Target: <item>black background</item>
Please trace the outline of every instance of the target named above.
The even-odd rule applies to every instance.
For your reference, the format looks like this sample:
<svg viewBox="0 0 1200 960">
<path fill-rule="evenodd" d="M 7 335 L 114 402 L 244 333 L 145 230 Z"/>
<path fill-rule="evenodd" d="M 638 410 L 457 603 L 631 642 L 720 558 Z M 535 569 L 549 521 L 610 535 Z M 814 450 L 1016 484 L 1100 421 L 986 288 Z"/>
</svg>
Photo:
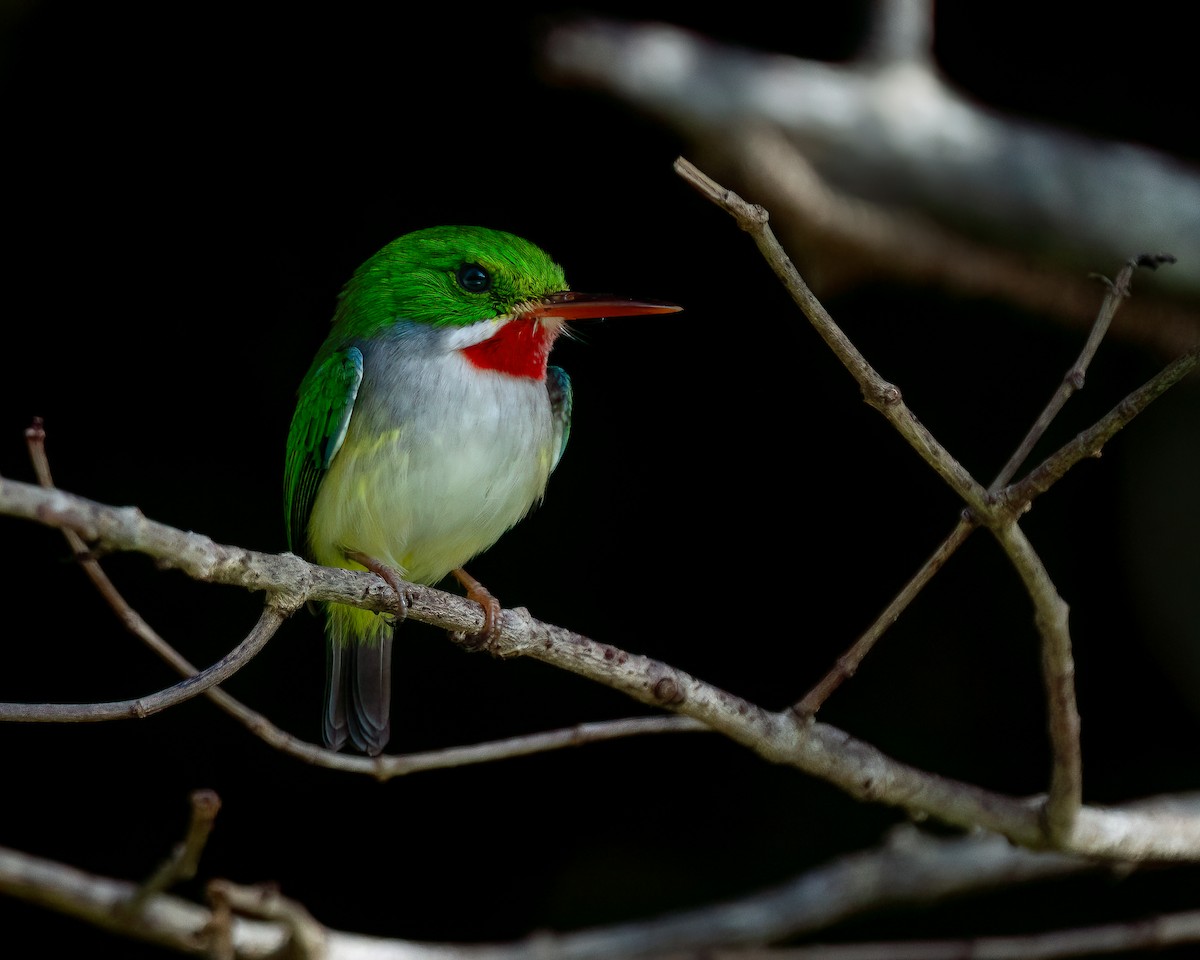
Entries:
<svg viewBox="0 0 1200 960">
<path fill-rule="evenodd" d="M 685 313 L 590 323 L 554 353 L 576 384 L 575 432 L 543 506 L 470 568 L 506 604 L 626 649 L 660 658 L 769 708 L 783 707 L 815 682 L 953 526 L 958 506 L 947 489 L 891 432 L 791 306 L 746 237 L 671 171 L 685 145 L 671 132 L 597 95 L 548 85 L 535 69 L 537 31 L 570 10 L 369 5 L 77 4 L 46 0 L 6 7 L 0 62 L 4 166 L 4 321 L 0 359 L 0 475 L 31 479 L 22 433 L 34 415 L 45 417 L 52 468 L 61 488 L 255 550 L 284 550 L 279 475 L 295 389 L 325 331 L 338 289 L 357 264 L 399 233 L 438 223 L 479 223 L 527 235 L 561 261 L 573 288 L 675 300 Z M 857 803 L 793 770 L 773 767 L 714 736 L 648 738 L 379 783 L 309 767 L 270 750 L 203 699 L 141 722 L 0 727 L 0 843 L 114 877 L 146 876 L 183 833 L 188 790 L 212 787 L 224 801 L 200 874 L 243 882 L 274 881 L 331 927 L 404 938 L 469 942 L 641 917 L 751 891 L 841 853 L 874 845 L 899 813 Z M 1197 786 L 1198 701 L 1153 644 L 1172 639 L 1135 541 L 1152 443 L 1197 408 L 1182 389 L 1038 504 L 1024 524 L 1073 612 L 1088 800 L 1108 803 Z M 900 760 L 1013 794 L 1044 790 L 1049 762 L 1030 604 L 994 543 L 977 534 L 820 715 Z M 1111 23 L 1081 4 L 1074 18 L 1043 22 L 1040 3 L 949 5 L 938 13 L 938 62 L 964 91 L 1001 108 L 1198 158 L 1189 52 L 1170 7 Z M 939 439 L 985 482 L 1001 466 L 1080 348 L 1080 333 L 999 305 L 877 285 L 839 295 L 828 306 Z M 0 701 L 105 701 L 137 696 L 173 683 L 172 673 L 119 628 L 52 530 L 0 520 L 6 587 Z M 427 627 L 408 625 L 398 642 L 393 751 L 417 751 L 645 712 L 617 694 L 538 664 L 464 655 Z M 848 927 L 832 936 L 927 936 L 1018 931 L 1194 907 L 1194 870 L 1087 883 Z M 138 610 L 193 663 L 218 660 L 254 623 L 262 598 L 159 571 L 142 556 L 112 556 L 105 566 Z M 671 21 L 732 42 L 827 60 L 852 55 L 867 17 L 861 4 L 805 5 L 788 24 L 755 10 L 607 4 L 600 13 Z M 297 736 L 317 739 L 324 656 L 319 620 L 301 614 L 226 689 Z M 1045 448 L 1066 439 L 1155 371 L 1163 358 L 1114 341 Z M 0 920 L 55 951 L 112 945 L 110 938 L 44 911 L 0 899 Z"/>
</svg>

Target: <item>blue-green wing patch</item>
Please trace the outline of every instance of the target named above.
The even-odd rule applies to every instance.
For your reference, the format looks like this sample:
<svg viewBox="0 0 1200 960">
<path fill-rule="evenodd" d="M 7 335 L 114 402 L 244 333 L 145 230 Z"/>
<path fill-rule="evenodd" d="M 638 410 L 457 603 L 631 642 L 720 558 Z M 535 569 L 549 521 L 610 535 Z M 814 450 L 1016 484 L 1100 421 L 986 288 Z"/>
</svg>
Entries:
<svg viewBox="0 0 1200 960">
<path fill-rule="evenodd" d="M 556 467 L 566 447 L 570 432 L 573 401 L 573 394 L 569 377 L 563 369 L 555 366 L 549 366 L 547 370 L 546 385 L 551 404 L 553 421 L 558 442 L 551 469 Z"/>
<path fill-rule="evenodd" d="M 344 440 L 363 375 L 363 356 L 357 346 L 331 354 L 312 368 L 301 384 L 298 403 L 288 435 L 285 480 L 285 504 L 289 549 L 299 553 L 306 550 L 308 521 L 321 480 Z"/>
</svg>

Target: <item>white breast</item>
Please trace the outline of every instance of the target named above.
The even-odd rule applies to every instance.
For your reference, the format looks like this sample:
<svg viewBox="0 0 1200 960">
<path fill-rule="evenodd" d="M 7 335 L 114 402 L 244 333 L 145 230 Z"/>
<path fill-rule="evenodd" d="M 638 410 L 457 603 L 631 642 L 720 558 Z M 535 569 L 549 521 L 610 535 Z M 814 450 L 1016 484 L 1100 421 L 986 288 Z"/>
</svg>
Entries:
<svg viewBox="0 0 1200 960">
<path fill-rule="evenodd" d="M 477 369 L 456 352 L 414 350 L 402 341 L 364 346 L 364 376 L 345 440 L 321 484 L 309 526 L 315 557 L 321 564 L 345 566 L 344 549 L 358 550 L 391 565 L 413 582 L 434 583 L 487 547 L 524 516 L 544 492 L 555 453 L 549 401 L 544 382 Z"/>
</svg>

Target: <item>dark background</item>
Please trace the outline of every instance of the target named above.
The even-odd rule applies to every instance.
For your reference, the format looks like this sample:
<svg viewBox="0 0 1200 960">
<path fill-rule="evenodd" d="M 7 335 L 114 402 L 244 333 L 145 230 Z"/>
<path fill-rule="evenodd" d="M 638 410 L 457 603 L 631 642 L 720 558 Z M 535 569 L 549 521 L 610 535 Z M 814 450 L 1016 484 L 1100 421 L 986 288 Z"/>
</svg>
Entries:
<svg viewBox="0 0 1200 960">
<path fill-rule="evenodd" d="M 357 264 L 398 234 L 438 223 L 480 223 L 529 236 L 562 262 L 573 288 L 675 300 L 684 314 L 589 323 L 554 353 L 576 383 L 575 432 L 543 507 L 469 568 L 506 604 L 620 647 L 663 659 L 762 705 L 779 709 L 814 683 L 951 529 L 959 509 L 946 487 L 892 433 L 794 310 L 744 235 L 671 171 L 684 144 L 669 131 L 597 95 L 549 86 L 535 70 L 537 32 L 566 9 L 381 5 L 84 4 L 44 0 L 3 7 L 0 85 L 4 185 L 0 475 L 31 479 L 22 433 L 33 415 L 44 416 L 55 479 L 64 489 L 253 550 L 284 550 L 280 473 L 295 389 L 326 329 L 338 289 Z M 773 767 L 715 736 L 654 737 L 379 783 L 313 768 L 275 753 L 202 699 L 141 722 L 0 727 L 0 843 L 113 877 L 145 877 L 183 834 L 189 790 L 212 787 L 224 801 L 200 874 L 243 882 L 274 881 L 331 927 L 400 938 L 473 941 L 643 917 L 754 890 L 839 854 L 873 846 L 900 813 L 857 803 L 793 770 Z M 1177 427 L 1196 413 L 1195 390 L 1179 390 L 1038 504 L 1024 524 L 1073 612 L 1088 801 L 1113 802 L 1197 786 L 1198 698 L 1167 651 L 1180 647 L 1156 587 L 1190 595 L 1194 579 L 1136 541 L 1150 503 L 1169 533 L 1197 524 L 1182 465 L 1196 448 Z M 1042 791 L 1049 771 L 1036 642 L 1027 598 L 993 542 L 977 534 L 820 715 L 900 760 L 1012 794 Z M 1140 19 L 1040 19 L 1043 4 L 1007 3 L 938 10 L 938 62 L 962 89 L 1000 108 L 1197 157 L 1190 59 L 1176 14 L 1158 5 Z M 1002 305 L 871 285 L 833 298 L 832 313 L 937 436 L 985 483 L 1004 462 L 1081 347 L 1080 333 Z M 151 693 L 175 678 L 116 624 L 52 530 L 0 520 L 6 587 L 0 701 L 107 701 Z M 539 664 L 463 655 L 437 632 L 412 623 L 398 639 L 393 751 L 418 751 L 645 712 L 618 694 Z M 843 927 L 827 937 L 915 937 L 1016 932 L 1194 907 L 1195 872 L 1179 869 L 1075 884 Z M 112 556 L 105 566 L 138 610 L 193 663 L 218 660 L 254 623 L 262 598 L 159 571 L 141 556 Z M 749 10 L 606 4 L 602 14 L 669 20 L 733 42 L 825 60 L 851 56 L 866 24 L 864 5 L 807 5 L 791 25 Z M 320 621 L 301 614 L 226 689 L 295 735 L 317 740 L 324 667 Z M 1046 450 L 1106 411 L 1162 363 L 1143 348 L 1109 342 Z M 0 899 L 0 922 L 57 952 L 113 946 L 111 939 L 44 911 Z M 1178 502 L 1146 480 L 1182 487 Z"/>
</svg>

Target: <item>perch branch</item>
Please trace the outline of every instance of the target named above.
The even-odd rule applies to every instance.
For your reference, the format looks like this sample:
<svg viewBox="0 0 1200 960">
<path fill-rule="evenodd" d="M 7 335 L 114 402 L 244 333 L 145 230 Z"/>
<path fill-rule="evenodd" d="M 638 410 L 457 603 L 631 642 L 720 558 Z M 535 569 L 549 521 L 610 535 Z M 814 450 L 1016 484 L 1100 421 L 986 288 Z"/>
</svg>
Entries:
<svg viewBox="0 0 1200 960">
<path fill-rule="evenodd" d="M 223 710 L 272 747 L 311 764 L 351 772 L 367 774 L 382 779 L 430 770 L 487 762 L 631 736 L 705 730 L 702 724 L 682 716 L 639 717 L 579 724 L 571 727 L 477 744 L 396 756 L 369 758 L 338 753 L 300 739 L 284 731 L 221 689 L 213 686 L 203 692 Z M 69 528 L 61 529 L 81 567 L 125 627 L 184 677 L 196 676 L 199 671 L 159 636 L 137 612 L 128 605 L 80 536 Z M 41 487 L 51 489 L 55 488 L 46 449 L 46 433 L 40 417 L 26 431 L 27 447 Z"/>
<path fill-rule="evenodd" d="M 834 784 L 857 799 L 920 811 L 954 825 L 984 827 L 1025 846 L 1039 847 L 1046 843 L 1036 801 L 1006 796 L 910 767 L 832 726 L 800 720 L 791 709 L 770 712 L 663 663 L 535 620 L 524 608 L 503 611 L 496 647 L 501 656 L 528 656 L 625 692 L 643 703 L 685 715 L 776 762 L 790 765 Z M 257 590 L 277 591 L 383 611 L 394 601 L 389 587 L 373 574 L 313 566 L 290 554 L 276 556 L 219 544 L 199 534 L 180 531 L 147 519 L 134 509 L 109 507 L 66 493 L 0 477 L 0 513 L 76 530 L 87 542 L 153 556 L 160 564 L 186 570 L 196 579 Z M 1062 850 L 1108 859 L 1200 859 L 1200 815 L 1171 816 L 1084 806 Z M 417 584 L 406 584 L 413 600 L 409 616 L 450 632 L 477 632 L 483 617 L 478 606 L 464 598 Z M 13 705 L 0 705 L 0 719 L 8 718 Z"/>
</svg>

